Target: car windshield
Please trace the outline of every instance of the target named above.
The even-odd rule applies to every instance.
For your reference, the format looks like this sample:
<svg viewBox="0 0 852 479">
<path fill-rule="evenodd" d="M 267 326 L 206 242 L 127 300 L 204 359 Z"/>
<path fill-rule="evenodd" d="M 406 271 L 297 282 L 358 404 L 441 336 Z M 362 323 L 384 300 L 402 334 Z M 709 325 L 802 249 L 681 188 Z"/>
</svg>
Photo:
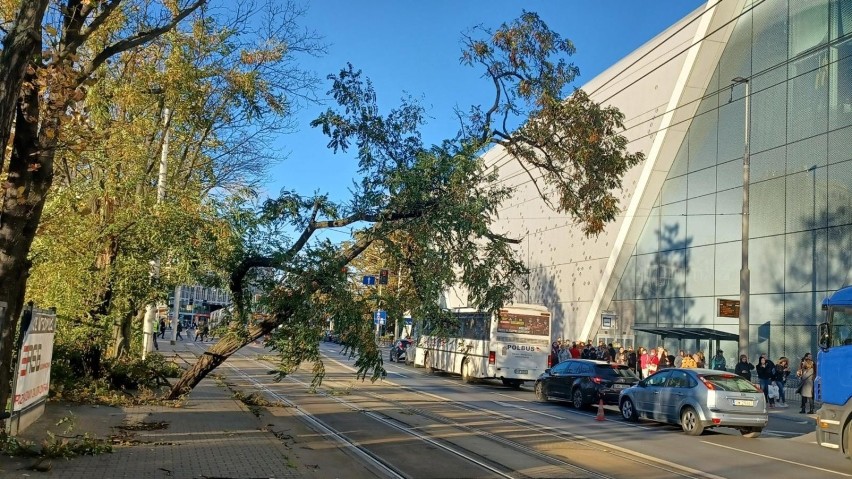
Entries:
<svg viewBox="0 0 852 479">
<path fill-rule="evenodd" d="M 710 383 L 716 388 L 723 391 L 744 392 L 759 392 L 759 390 L 749 381 L 738 375 L 730 374 L 710 374 L 706 375 L 702 375 L 703 380 Z"/>
<path fill-rule="evenodd" d="M 630 369 L 626 366 L 622 365 L 596 365 L 596 371 L 598 375 L 606 377 L 618 377 L 632 379 L 639 379 L 637 375 Z"/>
</svg>

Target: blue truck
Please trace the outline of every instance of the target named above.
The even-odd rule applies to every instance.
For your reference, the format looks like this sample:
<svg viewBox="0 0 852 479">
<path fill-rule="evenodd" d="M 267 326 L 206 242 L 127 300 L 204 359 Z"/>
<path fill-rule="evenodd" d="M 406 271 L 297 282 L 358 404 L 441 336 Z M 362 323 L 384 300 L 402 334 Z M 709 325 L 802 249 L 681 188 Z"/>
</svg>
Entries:
<svg viewBox="0 0 852 479">
<path fill-rule="evenodd" d="M 825 322 L 820 324 L 818 330 L 819 350 L 817 356 L 817 376 L 815 380 L 815 398 L 823 403 L 817 412 L 816 431 L 817 442 L 822 446 L 840 450 L 847 458 L 852 459 L 852 286 L 846 286 L 822 301 L 822 308 L 825 313 Z"/>
</svg>

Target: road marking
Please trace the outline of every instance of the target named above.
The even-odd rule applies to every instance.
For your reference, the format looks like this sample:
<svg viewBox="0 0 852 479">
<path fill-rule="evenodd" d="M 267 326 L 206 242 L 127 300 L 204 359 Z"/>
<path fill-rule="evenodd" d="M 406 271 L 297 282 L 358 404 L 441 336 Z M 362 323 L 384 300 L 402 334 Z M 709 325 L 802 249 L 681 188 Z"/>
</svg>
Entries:
<svg viewBox="0 0 852 479">
<path fill-rule="evenodd" d="M 665 470 L 662 465 L 676 470 L 666 470 L 681 476 L 688 474 L 698 477 L 710 479 L 726 479 L 722 476 L 700 471 L 696 469 L 622 447 L 606 442 L 594 439 L 566 430 L 546 425 L 545 428 L 556 432 L 543 431 L 543 434 L 559 438 L 567 436 L 594 444 L 601 447 L 606 447 L 626 455 L 652 462 L 649 466 Z M 466 408 L 494 414 L 508 418 L 523 423 L 525 428 L 532 430 L 541 430 L 538 424 L 530 422 L 524 419 L 510 416 L 502 413 L 471 405 L 465 405 Z M 405 387 L 417 393 L 446 402 L 454 402 L 447 398 L 436 394 L 418 390 L 410 387 Z M 509 406 L 534 413 L 554 417 L 560 417 L 518 406 Z M 355 369 L 332 358 L 328 359 L 347 369 L 355 371 Z M 620 422 L 619 425 L 626 425 L 641 429 L 650 429 L 642 426 Z M 592 417 L 592 415 L 573 411 L 566 411 L 581 416 Z M 396 384 L 386 380 L 387 384 L 396 385 Z M 459 385 L 456 381 L 453 385 Z"/>
<path fill-rule="evenodd" d="M 771 456 L 723 445 L 707 441 L 702 441 L 701 442 L 718 447 L 732 450 L 777 461 L 779 461 L 807 468 L 813 469 L 830 473 L 847 477 L 852 477 L 852 474 L 848 474 L 841 472 L 819 467 Z"/>
<path fill-rule="evenodd" d="M 519 406 L 512 405 L 497 401 L 491 401 L 499 406 L 515 408 L 523 410 L 534 413 L 553 418 L 557 419 L 561 419 L 563 420 L 567 418 L 538 411 L 523 407 Z"/>
</svg>

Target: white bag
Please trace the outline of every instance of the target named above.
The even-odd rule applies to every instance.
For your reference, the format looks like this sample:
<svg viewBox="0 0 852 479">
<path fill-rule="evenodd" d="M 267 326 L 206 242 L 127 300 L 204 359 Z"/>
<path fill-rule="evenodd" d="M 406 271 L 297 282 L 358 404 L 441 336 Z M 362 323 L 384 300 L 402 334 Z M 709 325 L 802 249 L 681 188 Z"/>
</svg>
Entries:
<svg viewBox="0 0 852 479">
<path fill-rule="evenodd" d="M 768 397 L 772 399 L 776 399 L 780 398 L 780 394 L 778 386 L 773 383 L 768 386 Z"/>
</svg>

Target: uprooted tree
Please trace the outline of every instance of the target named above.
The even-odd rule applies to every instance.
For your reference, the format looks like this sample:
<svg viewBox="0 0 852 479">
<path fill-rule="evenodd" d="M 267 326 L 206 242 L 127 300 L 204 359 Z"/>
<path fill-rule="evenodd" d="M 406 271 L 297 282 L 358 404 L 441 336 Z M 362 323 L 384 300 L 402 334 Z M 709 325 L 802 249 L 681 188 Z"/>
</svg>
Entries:
<svg viewBox="0 0 852 479">
<path fill-rule="evenodd" d="M 491 105 L 458 112 L 459 134 L 437 145 L 424 145 L 418 132 L 424 121 L 422 108 L 407 99 L 386 114 L 380 114 L 372 84 L 350 65 L 329 79 L 333 82 L 330 93 L 338 104 L 311 123 L 323 129 L 334 152 L 355 152 L 360 169 L 349 202 L 335 203 L 324 195 L 304 196 L 285 190 L 278 199 L 267 201 L 258 213 L 259 231 L 279 231 L 283 224 L 295 229 L 299 235 L 281 248 L 270 248 L 257 237 L 235 249 L 230 261 L 230 284 L 235 301 L 230 333 L 213 346 L 175 383 L 169 395 L 172 399 L 184 394 L 241 347 L 264 336 L 281 357 L 279 375 L 286 375 L 305 360 L 315 360 L 318 381 L 323 372 L 318 350 L 319 338 L 328 318 L 333 318 L 348 351 L 357 356 L 360 377 L 381 374 L 381 357 L 375 343 L 369 313 L 378 302 L 384 309 L 409 310 L 415 318 L 430 318 L 435 326 L 452 327 L 452 319 L 438 307 L 437 298 L 444 289 L 458 284 L 467 291 L 469 303 L 488 311 L 510 302 L 526 270 L 512 248 L 520 239 L 493 227 L 499 205 L 513 194 L 513 189 L 500 181 L 499 171 L 480 157 L 487 147 L 500 146 L 519 162 L 546 202 L 559 211 L 571 215 L 588 236 L 598 234 L 620 209 L 615 195 L 627 170 L 642 160 L 641 154 L 626 151 L 626 140 L 621 134 L 623 117 L 618 110 L 596 104 L 582 91 L 565 92 L 579 72 L 566 58 L 574 53 L 574 46 L 549 29 L 534 13 L 524 13 L 521 18 L 494 31 L 478 29 L 465 36 L 462 63 L 483 69 L 484 77 L 493 84 L 495 96 Z M 345 268 L 369 247 L 376 247 L 402 270 L 416 294 L 382 297 L 357 292 Z M 341 244 L 314 238 L 322 229 L 353 227 L 353 241 Z M 247 294 L 247 284 L 263 290 L 262 314 L 254 314 L 254 295 Z M 520 119 L 526 120 L 518 129 L 510 128 Z"/>
</svg>

